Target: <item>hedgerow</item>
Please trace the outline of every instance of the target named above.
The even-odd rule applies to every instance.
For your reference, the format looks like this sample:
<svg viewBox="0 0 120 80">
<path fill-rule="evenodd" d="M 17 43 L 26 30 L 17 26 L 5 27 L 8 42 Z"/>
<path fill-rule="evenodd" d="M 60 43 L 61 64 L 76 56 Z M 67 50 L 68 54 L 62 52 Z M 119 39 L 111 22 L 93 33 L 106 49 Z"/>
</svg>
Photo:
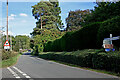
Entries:
<svg viewBox="0 0 120 80">
<path fill-rule="evenodd" d="M 98 49 L 102 48 L 102 46 L 104 38 L 109 38 L 109 35 L 112 34 L 113 34 L 113 37 L 120 36 L 120 16 L 117 16 L 111 19 L 109 19 L 103 22 L 97 22 L 90 24 L 89 24 L 85 26 L 81 29 L 77 31 L 73 32 L 68 32 L 61 38 L 51 42 L 46 43 L 44 46 L 44 51 L 56 51 L 54 52 L 61 51 L 73 51 L 85 49 Z M 115 40 L 117 41 L 113 41 L 114 46 L 118 48 L 120 47 L 120 40 Z"/>
<path fill-rule="evenodd" d="M 91 68 L 105 70 L 110 71 L 118 73 L 120 73 L 120 52 L 111 52 L 107 53 L 102 51 L 104 50 L 100 51 L 102 50 L 99 51 L 91 49 L 87 49 L 89 50 L 84 50 L 72 52 L 60 52 L 62 53 L 56 52 L 51 52 L 43 54 L 39 54 L 39 57 L 42 58 L 50 60 L 54 60 L 68 63 L 78 65 L 82 67 L 86 67 Z"/>
</svg>

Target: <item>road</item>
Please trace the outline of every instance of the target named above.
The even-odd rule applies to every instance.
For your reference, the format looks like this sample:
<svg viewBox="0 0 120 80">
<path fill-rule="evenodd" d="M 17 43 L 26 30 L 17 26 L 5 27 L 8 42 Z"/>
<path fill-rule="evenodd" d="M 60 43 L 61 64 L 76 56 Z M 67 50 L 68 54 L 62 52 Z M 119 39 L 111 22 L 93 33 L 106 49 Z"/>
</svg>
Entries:
<svg viewBox="0 0 120 80">
<path fill-rule="evenodd" d="M 42 58 L 38 58 L 34 56 L 28 55 L 28 53 L 23 54 L 25 55 L 21 55 L 16 65 L 6 68 L 3 68 L 2 70 L 2 74 L 3 78 L 102 78 L 101 80 L 104 78 L 117 78 L 116 76 L 106 75 L 108 74 L 99 73 L 91 71 L 78 68 L 68 66 L 54 62 L 41 59 Z"/>
</svg>

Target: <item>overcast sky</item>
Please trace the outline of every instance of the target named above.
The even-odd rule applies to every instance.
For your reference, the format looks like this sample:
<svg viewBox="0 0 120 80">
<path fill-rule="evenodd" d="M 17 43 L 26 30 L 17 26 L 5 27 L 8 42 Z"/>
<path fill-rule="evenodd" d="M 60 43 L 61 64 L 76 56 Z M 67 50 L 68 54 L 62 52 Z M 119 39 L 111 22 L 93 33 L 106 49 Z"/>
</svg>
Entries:
<svg viewBox="0 0 120 80">
<path fill-rule="evenodd" d="M 30 35 L 30 34 L 33 30 L 33 29 L 36 25 L 36 23 L 35 25 L 36 21 L 32 15 L 32 10 L 31 6 L 35 5 L 38 2 L 9 2 L 9 9 L 8 7 L 9 14 L 8 12 L 9 20 L 9 34 L 13 34 L 14 36 L 17 35 Z M 90 9 L 94 9 L 94 7 L 96 4 L 92 2 L 60 2 L 60 5 L 62 13 L 61 12 L 62 21 L 66 27 L 65 20 L 65 19 L 68 15 L 68 13 L 71 9 L 72 11 L 76 10 L 81 9 L 79 10 Z M 2 2 L 2 26 L 6 26 L 6 2 Z M 5 31 L 7 30 L 5 29 L 4 29 Z"/>
</svg>

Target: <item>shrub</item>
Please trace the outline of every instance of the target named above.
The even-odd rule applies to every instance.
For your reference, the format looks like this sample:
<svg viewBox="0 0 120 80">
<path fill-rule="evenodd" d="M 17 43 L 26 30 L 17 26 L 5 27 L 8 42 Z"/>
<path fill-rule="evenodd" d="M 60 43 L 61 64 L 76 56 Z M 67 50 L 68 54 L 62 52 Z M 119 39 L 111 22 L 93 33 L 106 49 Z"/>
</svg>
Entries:
<svg viewBox="0 0 120 80">
<path fill-rule="evenodd" d="M 1 57 L 2 55 L 2 60 L 4 60 L 8 59 L 17 55 L 19 53 L 12 51 L 8 51 L 2 50 L 2 54 Z"/>
<path fill-rule="evenodd" d="M 120 52 L 111 52 L 109 53 L 103 52 L 100 50 L 95 50 L 89 49 L 91 50 L 84 50 L 72 52 L 64 52 L 60 53 L 56 52 L 52 52 L 45 54 L 39 54 L 39 57 L 46 59 L 60 61 L 72 64 L 78 65 L 82 67 L 87 67 L 96 69 L 100 69 L 104 70 L 111 71 L 118 73 L 120 73 L 120 63 L 119 65 L 120 61 Z"/>
</svg>

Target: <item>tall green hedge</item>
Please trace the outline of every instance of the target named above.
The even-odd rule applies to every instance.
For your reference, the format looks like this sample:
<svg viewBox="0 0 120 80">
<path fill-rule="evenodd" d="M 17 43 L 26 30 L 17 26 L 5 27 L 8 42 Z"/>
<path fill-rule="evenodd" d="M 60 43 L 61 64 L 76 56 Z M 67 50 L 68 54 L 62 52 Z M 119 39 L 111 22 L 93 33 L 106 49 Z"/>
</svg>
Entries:
<svg viewBox="0 0 120 80">
<path fill-rule="evenodd" d="M 120 36 L 120 16 L 117 16 L 113 18 L 105 21 L 103 22 L 97 22 L 90 24 L 89 24 L 85 26 L 81 29 L 77 31 L 73 32 L 67 32 L 63 37 L 52 42 L 48 42 L 48 43 L 44 45 L 44 51 L 72 51 L 84 49 L 91 49 L 102 48 L 103 40 L 105 38 L 109 38 L 109 35 L 112 34 L 114 35 L 112 36 Z M 118 41 L 114 41 L 112 42 L 116 45 L 114 46 L 120 47 L 120 40 L 116 40 Z"/>
<path fill-rule="evenodd" d="M 96 43 L 97 39 L 96 36 L 97 38 L 97 33 L 100 25 L 101 23 L 102 22 L 98 22 L 91 24 L 87 25 L 81 29 L 75 32 L 67 32 L 63 37 L 52 42 L 47 42 L 49 43 L 45 44 L 44 49 L 44 51 L 74 51 L 80 49 L 85 49 L 94 48 L 98 47 L 95 45 L 97 45 Z"/>
</svg>

